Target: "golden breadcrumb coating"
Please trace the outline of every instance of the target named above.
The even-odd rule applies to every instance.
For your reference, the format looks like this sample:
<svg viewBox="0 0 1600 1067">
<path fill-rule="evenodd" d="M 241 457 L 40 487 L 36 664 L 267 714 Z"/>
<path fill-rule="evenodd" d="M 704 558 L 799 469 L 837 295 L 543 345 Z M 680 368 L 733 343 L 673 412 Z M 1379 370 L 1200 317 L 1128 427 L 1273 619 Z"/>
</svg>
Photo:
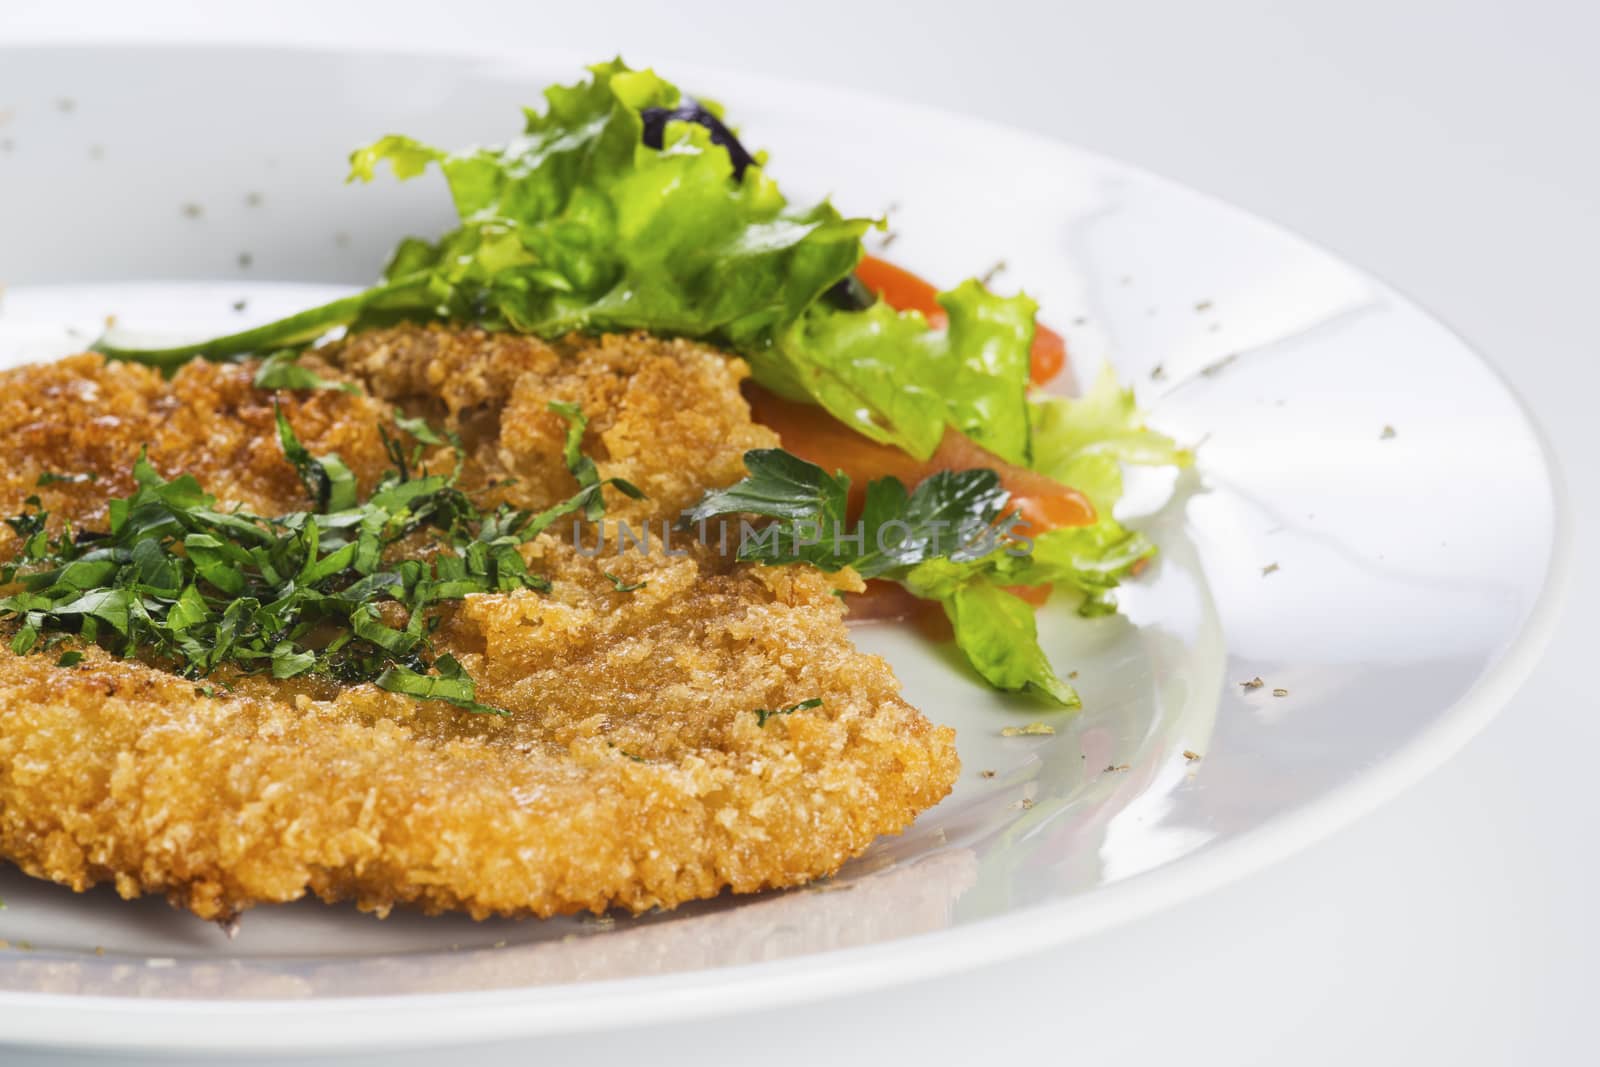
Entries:
<svg viewBox="0 0 1600 1067">
<path fill-rule="evenodd" d="M 719 893 L 798 884 L 831 873 L 881 834 L 895 833 L 948 792 L 958 769 L 951 730 L 933 726 L 902 699 L 888 665 L 850 645 L 833 579 L 811 568 L 734 565 L 700 545 L 590 558 L 549 533 L 524 548 L 532 568 L 551 577 L 552 591 L 474 595 L 448 609 L 436 640 L 479 681 L 479 698 L 513 712 L 501 719 L 359 686 L 232 676 L 233 689 L 208 698 L 191 681 L 93 649 L 68 669 L 52 655 L 0 653 L 0 850 L 30 874 L 81 889 L 109 879 L 125 897 L 156 891 L 205 918 L 227 919 L 254 903 L 293 900 L 308 891 L 382 914 L 398 904 L 487 915 L 665 907 Z M 403 326 L 370 332 L 304 357 L 325 376 L 357 381 L 366 392 L 269 393 L 252 387 L 252 365 L 188 364 L 169 382 L 150 369 L 86 356 L 0 373 L 0 513 L 15 514 L 36 493 L 55 519 L 103 529 L 106 497 L 131 492 L 130 464 L 142 446 L 162 474 L 193 473 L 210 492 L 268 514 L 306 508 L 304 492 L 275 439 L 273 395 L 313 454 L 338 452 L 368 490 L 388 465 L 377 428 L 399 408 L 460 432 L 468 447 L 462 484 L 516 483 L 494 491 L 521 507 L 545 507 L 577 489 L 560 456 L 566 423 L 545 408 L 551 398 L 578 402 L 591 420 L 585 446 L 604 475 L 628 478 L 650 495 L 644 502 L 609 494 L 610 516 L 658 526 L 709 488 L 741 477 L 743 451 L 775 443 L 750 417 L 737 388 L 745 366 L 705 347 L 638 336 L 544 342 L 512 335 Z M 823 705 L 759 722 L 754 712 L 815 698 Z M 35 485 L 42 472 L 98 475 L 98 482 Z M 606 573 L 643 587 L 620 593 Z M 16 548 L 1 531 L 0 558 Z"/>
<path fill-rule="evenodd" d="M 726 486 L 744 476 L 743 452 L 779 444 L 776 434 L 752 422 L 738 385 L 749 372 L 744 363 L 690 342 L 615 335 L 551 343 L 524 335 L 427 327 L 364 332 L 319 354 L 364 384 L 373 395 L 458 433 L 473 452 L 476 470 L 484 479 L 516 478 L 518 503 L 545 507 L 577 489 L 561 458 L 568 423 L 548 410 L 549 400 L 577 401 L 591 421 L 585 449 L 596 458 L 602 475 L 630 480 L 647 494 L 647 502 L 613 501 L 608 514 L 623 519 L 672 519 L 711 486 Z"/>
</svg>

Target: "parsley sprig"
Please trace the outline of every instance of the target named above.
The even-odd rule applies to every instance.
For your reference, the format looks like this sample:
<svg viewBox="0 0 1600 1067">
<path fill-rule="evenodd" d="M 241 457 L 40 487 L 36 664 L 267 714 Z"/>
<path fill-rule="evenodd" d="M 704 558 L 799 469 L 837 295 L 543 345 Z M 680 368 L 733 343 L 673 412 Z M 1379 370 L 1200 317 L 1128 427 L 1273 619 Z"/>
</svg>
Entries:
<svg viewBox="0 0 1600 1067">
<path fill-rule="evenodd" d="M 135 492 L 110 502 L 108 531 L 63 529 L 52 537 L 38 496 L 28 498 L 29 510 L 7 521 L 22 542 L 14 562 L 0 568 L 0 586 L 16 589 L 0 601 L 0 622 L 17 622 L 10 648 L 19 655 L 73 636 L 126 656 L 141 655 L 197 680 L 224 666 L 281 679 L 311 674 L 342 683 L 372 682 L 380 688 L 481 713 L 506 714 L 477 700 L 475 682 L 452 656 L 432 649 L 439 605 L 475 593 L 549 589 L 548 579 L 528 570 L 517 548 L 567 515 L 599 516 L 607 485 L 638 499 L 640 491 L 622 479 L 601 479 L 592 461 L 578 450 L 585 419 L 574 406 L 551 404 L 570 424 L 566 459 L 581 488 L 571 498 L 538 513 L 501 504 L 486 511 L 456 484 L 462 449 L 418 420 L 397 419 L 398 430 L 415 441 L 411 446 L 384 432 L 392 467 L 365 501 L 359 500 L 356 477 L 337 455 L 312 456 L 279 408 L 276 427 L 284 456 L 295 466 L 315 508 L 269 517 L 240 508 L 222 510 L 191 474 L 163 480 L 142 452 L 134 465 Z M 452 444 L 457 459 L 448 474 L 431 473 L 422 463 L 426 445 Z"/>
<path fill-rule="evenodd" d="M 1149 541 L 1105 515 L 1089 526 L 1055 529 L 1028 535 L 997 473 L 986 469 L 937 471 L 910 489 L 893 476 L 868 483 L 859 517 L 849 522 L 849 480 L 778 448 L 746 452 L 747 477 L 727 488 L 711 491 L 681 516 L 684 527 L 740 515 L 737 558 L 769 565 L 809 563 L 829 572 L 851 567 L 862 577 L 896 581 L 917 598 L 939 602 L 949 620 L 958 646 L 981 676 L 997 689 L 1037 691 L 1063 707 L 1078 707 L 1077 693 L 1055 672 L 1039 641 L 1033 606 L 1013 592 L 1019 587 L 1052 586 L 1078 593 L 1080 614 L 1096 615 L 1113 609 L 1112 589 L 1155 551 Z M 760 722 L 785 710 L 756 712 Z M 743 516 L 775 521 L 751 526 Z"/>
<path fill-rule="evenodd" d="M 858 522 L 846 522 L 850 479 L 841 472 L 833 474 L 782 449 L 759 449 L 744 453 L 747 477 L 727 488 L 710 492 L 680 516 L 680 525 L 686 527 L 716 518 L 747 514 L 781 520 L 741 537 L 738 558 L 771 564 L 808 562 L 830 572 L 851 565 L 863 578 L 898 577 L 917 564 L 936 559 L 973 560 L 998 549 L 1012 521 L 1004 514 L 1009 495 L 992 469 L 942 470 L 924 479 L 910 492 L 898 478 L 887 477 L 869 482 Z"/>
</svg>

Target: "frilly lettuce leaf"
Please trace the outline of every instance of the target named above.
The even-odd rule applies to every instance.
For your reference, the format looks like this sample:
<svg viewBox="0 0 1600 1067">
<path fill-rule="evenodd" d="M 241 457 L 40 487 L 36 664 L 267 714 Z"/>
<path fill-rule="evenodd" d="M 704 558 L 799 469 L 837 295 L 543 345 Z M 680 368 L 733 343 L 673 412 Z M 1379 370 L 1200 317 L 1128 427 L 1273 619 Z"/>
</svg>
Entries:
<svg viewBox="0 0 1600 1067">
<path fill-rule="evenodd" d="M 445 177 L 463 225 L 436 242 L 407 241 L 386 270 L 387 283 L 422 273 L 416 311 L 551 337 L 572 330 L 647 330 L 700 337 L 751 336 L 796 318 L 856 264 L 867 219 L 845 219 L 827 203 L 793 209 L 759 166 L 749 166 L 737 180 L 727 148 L 713 142 L 707 128 L 688 122 L 667 123 L 660 150 L 642 144 L 643 109 L 676 107 L 680 91 L 651 71 L 634 71 L 617 61 L 595 66 L 587 83 L 548 88 L 544 112 L 527 111 L 524 134 L 505 145 L 449 152 L 392 135 L 352 154 L 351 180 L 370 180 L 385 161 L 399 178 L 413 177 L 435 163 Z"/>
<path fill-rule="evenodd" d="M 920 598 L 939 601 L 951 623 L 956 641 L 975 670 L 991 685 L 1004 690 L 1032 690 L 1047 695 L 1066 707 L 1078 707 L 1077 693 L 1056 674 L 1038 640 L 1032 605 L 1007 590 L 1012 587 L 1045 585 L 1070 589 L 1080 594 L 1079 614 L 1100 615 L 1115 612 L 1114 588 L 1156 550 L 1142 534 L 1127 530 L 1108 516 L 1090 526 L 1051 530 L 1032 539 L 1030 550 L 1002 549 L 975 560 L 934 559 L 919 564 L 901 576 L 902 585 Z"/>
<path fill-rule="evenodd" d="M 193 345 L 149 351 L 98 344 L 105 355 L 172 367 L 193 357 L 220 358 L 305 344 L 335 328 L 376 326 L 400 320 L 444 319 L 553 337 L 571 331 L 639 330 L 705 339 L 748 357 L 757 382 L 785 396 L 813 401 L 858 431 L 925 459 L 949 425 L 1014 463 L 1028 462 L 1029 425 L 1025 394 L 1035 305 L 1025 297 L 998 298 L 973 281 L 941 295 L 949 326 L 932 330 L 919 313 L 901 313 L 881 303 L 862 310 L 844 310 L 820 298 L 854 270 L 870 220 L 844 217 L 825 201 L 808 207 L 791 206 L 757 161 L 739 165 L 703 124 L 670 119 L 660 126 L 660 148 L 644 144 L 645 111 L 660 119 L 685 101 L 677 88 L 650 70 L 635 71 L 616 60 L 591 67 L 588 81 L 546 89 L 543 111 L 527 110 L 523 133 L 504 145 L 449 151 L 400 135 L 387 136 L 351 154 L 350 181 L 371 181 L 385 164 L 400 179 L 414 178 L 436 166 L 446 179 L 460 226 L 436 240 L 408 238 L 400 243 L 377 287 L 271 324 Z"/>
<path fill-rule="evenodd" d="M 1142 562 L 1153 555 L 1156 547 L 1142 534 L 1129 530 L 1109 517 L 1088 526 L 1055 529 L 1023 541 L 1018 549 L 997 552 L 974 560 L 933 559 L 912 569 L 903 579 L 908 589 L 922 598 L 943 601 L 962 586 L 977 580 L 1008 587 L 1047 585 L 1069 588 L 1080 594 L 1079 613 L 1093 616 L 1116 610 L 1112 590 Z"/>
<path fill-rule="evenodd" d="M 1170 438 L 1146 426 L 1132 389 L 1120 386 L 1113 370 L 1107 365 L 1082 397 L 1049 396 L 1032 398 L 1027 406 L 1032 434 L 1032 468 L 1085 494 L 1099 513 L 1108 515 L 1123 493 L 1122 469 L 1122 464 L 1189 466 L 1193 455 Z"/>
<path fill-rule="evenodd" d="M 1026 296 L 999 297 L 972 279 L 938 296 L 949 320 L 943 329 L 931 329 L 918 311 L 900 312 L 881 302 L 861 311 L 844 311 L 820 304 L 775 337 L 772 344 L 746 347 L 757 382 L 793 399 L 813 399 L 836 418 L 873 440 L 897 446 L 921 460 L 933 454 L 947 426 L 955 427 L 992 452 L 1017 465 L 1028 464 L 1030 431 L 1026 396 L 1036 304 Z"/>
<path fill-rule="evenodd" d="M 434 242 L 413 237 L 401 243 L 377 287 L 265 326 L 198 344 L 158 350 L 134 350 L 101 343 L 105 355 L 171 367 L 194 357 L 217 358 L 305 343 L 337 327 L 360 327 L 401 320 L 443 319 L 552 336 L 575 330 L 631 330 L 764 345 L 850 272 L 861 255 L 861 237 L 871 220 L 844 218 L 828 203 L 792 207 L 757 164 L 737 176 L 727 148 L 713 142 L 707 128 L 685 120 L 666 122 L 659 149 L 642 143 L 643 109 L 672 108 L 682 99 L 677 88 L 650 71 L 633 71 L 618 60 L 594 66 L 584 83 L 549 88 L 543 111 L 527 111 L 524 133 L 503 146 L 447 151 L 401 136 L 388 136 L 351 154 L 351 180 L 371 180 L 384 163 L 403 180 L 437 165 L 449 185 L 461 225 Z"/>
<path fill-rule="evenodd" d="M 1038 642 L 1034 607 L 1020 597 L 988 582 L 976 581 L 960 584 L 942 602 L 957 644 L 974 668 L 989 684 L 1004 691 L 1037 691 L 1069 709 L 1082 706 L 1076 691 L 1058 676 Z"/>
</svg>

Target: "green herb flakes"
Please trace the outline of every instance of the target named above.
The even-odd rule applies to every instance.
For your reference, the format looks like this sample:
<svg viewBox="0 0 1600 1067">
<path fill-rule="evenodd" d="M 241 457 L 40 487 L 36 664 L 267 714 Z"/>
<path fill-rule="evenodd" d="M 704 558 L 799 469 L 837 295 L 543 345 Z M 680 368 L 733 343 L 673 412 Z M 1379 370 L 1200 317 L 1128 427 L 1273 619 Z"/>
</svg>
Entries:
<svg viewBox="0 0 1600 1067">
<path fill-rule="evenodd" d="M 299 353 L 291 350 L 282 350 L 266 356 L 261 363 L 253 380 L 255 388 L 271 390 L 334 390 L 357 395 L 362 391 L 352 383 L 329 381 L 298 362 Z"/>
<path fill-rule="evenodd" d="M 98 476 L 95 472 L 65 474 L 50 472 L 44 472 L 39 475 L 35 486 L 43 487 L 55 484 L 74 484 L 93 483 L 98 481 Z"/>
<path fill-rule="evenodd" d="M 765 709 L 757 709 L 753 712 L 757 718 L 758 726 L 764 727 L 769 719 L 779 716 L 786 716 L 802 710 L 808 710 L 822 706 L 823 698 L 815 697 L 773 710 Z"/>
<path fill-rule="evenodd" d="M 383 689 L 480 713 L 506 714 L 477 700 L 475 682 L 452 656 L 434 653 L 431 641 L 437 605 L 475 593 L 549 589 L 547 578 L 530 572 L 517 548 L 564 514 L 603 512 L 602 488 L 608 485 L 636 494 L 634 487 L 593 475 L 575 496 L 539 514 L 500 505 L 485 511 L 455 485 L 455 477 L 417 469 L 418 455 L 391 441 L 392 469 L 363 502 L 354 473 L 335 455 L 314 456 L 305 448 L 280 407 L 276 414 L 280 447 L 306 487 L 313 509 L 273 517 L 218 507 L 190 474 L 164 480 L 142 453 L 134 463 L 135 493 L 108 502 L 108 530 L 47 532 L 47 515 L 35 496 L 28 512 L 6 520 L 22 541 L 16 558 L 0 569 L 0 583 L 15 589 L 0 601 L 0 622 L 15 622 L 10 648 L 19 655 L 73 636 L 123 656 L 138 655 L 198 682 L 222 667 L 284 679 L 313 675 L 348 684 L 369 682 Z M 446 441 L 420 421 L 403 420 L 397 428 L 423 445 Z M 394 559 L 400 541 L 421 537 L 427 543 L 427 559 Z M 56 660 L 64 668 L 83 662 L 83 652 L 71 649 Z M 216 695 L 211 685 L 200 682 L 196 694 Z"/>
</svg>

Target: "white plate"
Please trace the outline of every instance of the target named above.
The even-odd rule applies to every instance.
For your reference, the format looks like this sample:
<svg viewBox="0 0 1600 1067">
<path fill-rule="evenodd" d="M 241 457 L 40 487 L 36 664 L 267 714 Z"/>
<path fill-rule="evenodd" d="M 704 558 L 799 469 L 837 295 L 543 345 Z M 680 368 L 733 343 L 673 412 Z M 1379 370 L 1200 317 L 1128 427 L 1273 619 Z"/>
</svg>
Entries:
<svg viewBox="0 0 1600 1067">
<path fill-rule="evenodd" d="M 773 150 L 773 171 L 794 194 L 831 194 L 850 212 L 892 211 L 893 258 L 947 284 L 1005 259 L 1000 285 L 1026 286 L 1068 338 L 1080 374 L 1110 359 L 1170 433 L 1202 444 L 1199 477 L 1145 480 L 1143 525 L 1164 547 L 1158 566 L 1124 592 L 1125 617 L 1088 622 L 1047 610 L 1043 628 L 1054 659 L 1077 669 L 1086 708 L 1047 737 L 1001 739 L 1000 729 L 1042 714 L 979 688 L 951 656 L 901 629 L 859 629 L 860 643 L 891 658 L 913 703 L 958 729 L 964 772 L 953 796 L 818 889 L 711 903 L 636 920 L 519 922 L 397 916 L 385 922 L 311 902 L 250 912 L 236 941 L 154 899 L 126 904 L 104 889 L 80 896 L 8 871 L 0 876 L 0 1033 L 9 1041 L 62 1047 L 367 1048 L 604 1027 L 836 994 L 1010 956 L 1151 910 L 1268 863 L 1362 813 L 1446 757 L 1490 716 L 1531 668 L 1552 624 L 1565 556 L 1565 521 L 1548 450 L 1510 390 L 1457 338 L 1389 288 L 1277 227 L 1124 165 L 1012 130 L 841 92 L 680 68 L 666 75 L 726 102 L 751 143 Z M 252 322 L 373 277 L 399 234 L 438 232 L 449 218 L 441 182 L 343 186 L 345 151 L 383 132 L 402 131 L 447 144 L 504 138 L 546 81 L 573 78 L 579 59 L 284 50 L 0 49 L 0 277 L 11 284 L 0 310 L 0 363 L 81 348 L 109 313 L 137 332 L 201 334 Z"/>
</svg>

